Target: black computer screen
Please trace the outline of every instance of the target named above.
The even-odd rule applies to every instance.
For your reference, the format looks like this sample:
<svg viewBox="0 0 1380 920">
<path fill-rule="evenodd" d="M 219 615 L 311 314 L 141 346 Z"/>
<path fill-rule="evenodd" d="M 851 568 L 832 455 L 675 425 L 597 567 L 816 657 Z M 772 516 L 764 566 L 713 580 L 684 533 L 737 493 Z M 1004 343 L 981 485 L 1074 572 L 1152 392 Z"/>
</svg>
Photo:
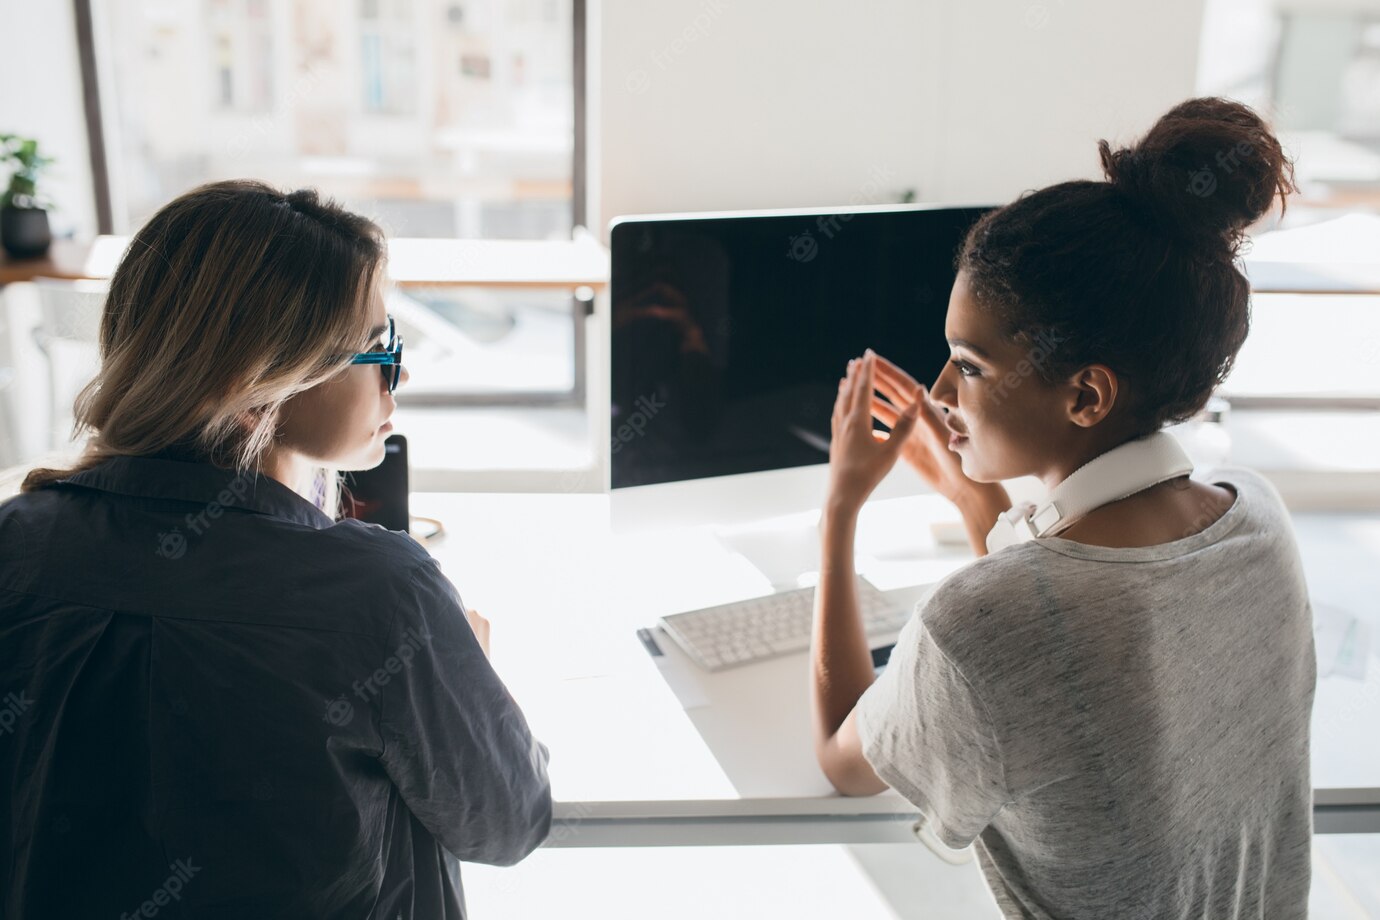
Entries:
<svg viewBox="0 0 1380 920">
<path fill-rule="evenodd" d="M 956 251 L 970 226 L 986 208 L 943 208 L 849 213 L 624 220 L 611 232 L 611 475 L 614 488 L 826 463 L 833 402 L 848 359 L 871 347 L 926 383 L 933 382 L 950 354 L 943 332 Z"/>
</svg>

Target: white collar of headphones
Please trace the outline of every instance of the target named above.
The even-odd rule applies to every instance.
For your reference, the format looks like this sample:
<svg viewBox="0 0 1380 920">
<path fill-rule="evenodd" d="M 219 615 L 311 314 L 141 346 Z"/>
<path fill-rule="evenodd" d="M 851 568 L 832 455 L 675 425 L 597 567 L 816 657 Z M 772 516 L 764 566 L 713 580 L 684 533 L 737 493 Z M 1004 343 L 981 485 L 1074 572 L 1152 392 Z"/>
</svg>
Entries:
<svg viewBox="0 0 1380 920">
<path fill-rule="evenodd" d="M 1055 536 L 1095 509 L 1161 483 L 1193 472 L 1193 464 L 1175 438 L 1166 432 L 1158 431 L 1145 437 L 1127 442 L 1096 457 L 1076 470 L 1053 489 L 1045 500 L 1039 503 L 1021 503 L 1001 515 L 986 539 L 989 552 L 1041 537 Z"/>
</svg>

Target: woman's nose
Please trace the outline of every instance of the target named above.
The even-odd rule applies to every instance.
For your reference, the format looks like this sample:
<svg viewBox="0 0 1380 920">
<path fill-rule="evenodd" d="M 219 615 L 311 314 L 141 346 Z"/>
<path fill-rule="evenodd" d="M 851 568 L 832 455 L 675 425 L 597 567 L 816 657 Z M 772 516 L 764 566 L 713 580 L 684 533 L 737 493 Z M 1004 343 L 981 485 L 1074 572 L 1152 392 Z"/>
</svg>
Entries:
<svg viewBox="0 0 1380 920">
<path fill-rule="evenodd" d="M 410 374 L 405 363 L 400 368 L 398 387 L 404 386 L 410 378 Z"/>
<path fill-rule="evenodd" d="M 930 400 L 946 410 L 957 408 L 952 398 L 957 394 L 949 376 L 952 366 L 947 361 L 945 367 L 930 389 Z"/>
</svg>

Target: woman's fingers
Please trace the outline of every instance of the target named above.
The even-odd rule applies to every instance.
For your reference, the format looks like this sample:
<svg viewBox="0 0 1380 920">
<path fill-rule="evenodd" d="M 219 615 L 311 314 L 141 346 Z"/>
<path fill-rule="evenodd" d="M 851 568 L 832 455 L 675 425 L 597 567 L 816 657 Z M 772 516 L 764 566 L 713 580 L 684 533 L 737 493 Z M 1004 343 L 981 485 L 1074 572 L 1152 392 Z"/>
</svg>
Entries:
<svg viewBox="0 0 1380 920">
<path fill-rule="evenodd" d="M 902 371 L 888 371 L 879 359 L 876 369 L 876 388 L 895 404 L 902 405 L 907 405 L 916 398 L 916 394 L 920 387 L 915 381 Z"/>
<path fill-rule="evenodd" d="M 864 418 L 875 418 L 889 428 L 895 428 L 909 404 L 920 402 L 917 423 L 927 422 L 934 409 L 925 398 L 925 388 L 879 355 L 869 352 L 865 357 L 850 360 L 845 376 L 840 382 L 834 409 L 834 424 L 838 425 L 848 413 L 853 412 Z"/>
<path fill-rule="evenodd" d="M 871 406 L 872 416 L 889 427 L 894 427 L 897 420 L 900 416 L 900 411 L 896 406 L 879 396 L 874 394 Z"/>
<path fill-rule="evenodd" d="M 882 355 L 876 353 L 876 358 L 880 366 L 890 373 L 898 374 L 910 379 L 910 375 L 899 366 Z"/>
<path fill-rule="evenodd" d="M 894 380 L 888 378 L 878 372 L 875 379 L 876 389 L 894 403 L 900 405 L 907 405 L 914 399 L 913 390 L 906 389 L 897 385 Z"/>
<path fill-rule="evenodd" d="M 856 382 L 857 358 L 849 361 L 844 377 L 840 382 L 839 392 L 836 399 L 834 421 L 836 426 L 842 423 L 844 419 L 853 407 Z"/>
<path fill-rule="evenodd" d="M 869 405 L 874 389 L 873 359 L 870 353 L 855 363 L 855 370 L 853 400 L 853 411 L 861 416 L 870 416 Z"/>
<path fill-rule="evenodd" d="M 841 421 L 849 401 L 848 385 L 849 381 L 847 376 L 840 379 L 832 415 L 832 421 L 836 430 Z"/>
<path fill-rule="evenodd" d="M 876 355 L 877 369 L 879 379 L 886 379 L 895 386 L 908 392 L 913 392 L 920 384 L 911 375 L 894 363 L 880 355 Z"/>
<path fill-rule="evenodd" d="M 874 413 L 879 409 L 894 418 L 900 418 L 905 409 L 912 404 L 918 404 L 917 425 L 929 425 L 937 423 L 939 430 L 946 430 L 943 413 L 928 397 L 928 388 L 921 384 L 916 384 L 914 391 L 895 395 L 889 395 L 886 388 L 880 385 L 880 376 L 878 389 L 887 400 L 874 399 Z"/>
</svg>

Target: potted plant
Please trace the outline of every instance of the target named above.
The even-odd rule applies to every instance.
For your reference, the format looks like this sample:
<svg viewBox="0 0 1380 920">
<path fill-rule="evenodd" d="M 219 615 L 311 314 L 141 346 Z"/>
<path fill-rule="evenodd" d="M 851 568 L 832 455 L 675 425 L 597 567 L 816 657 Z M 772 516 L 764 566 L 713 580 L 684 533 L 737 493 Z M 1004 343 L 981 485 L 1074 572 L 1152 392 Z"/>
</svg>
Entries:
<svg viewBox="0 0 1380 920">
<path fill-rule="evenodd" d="M 38 178 L 54 159 L 39 153 L 36 140 L 9 134 L 0 134 L 0 160 L 12 170 L 8 186 L 0 196 L 0 244 L 15 258 L 29 258 L 44 255 L 52 242 L 48 214 L 51 203 L 37 192 Z"/>
</svg>

